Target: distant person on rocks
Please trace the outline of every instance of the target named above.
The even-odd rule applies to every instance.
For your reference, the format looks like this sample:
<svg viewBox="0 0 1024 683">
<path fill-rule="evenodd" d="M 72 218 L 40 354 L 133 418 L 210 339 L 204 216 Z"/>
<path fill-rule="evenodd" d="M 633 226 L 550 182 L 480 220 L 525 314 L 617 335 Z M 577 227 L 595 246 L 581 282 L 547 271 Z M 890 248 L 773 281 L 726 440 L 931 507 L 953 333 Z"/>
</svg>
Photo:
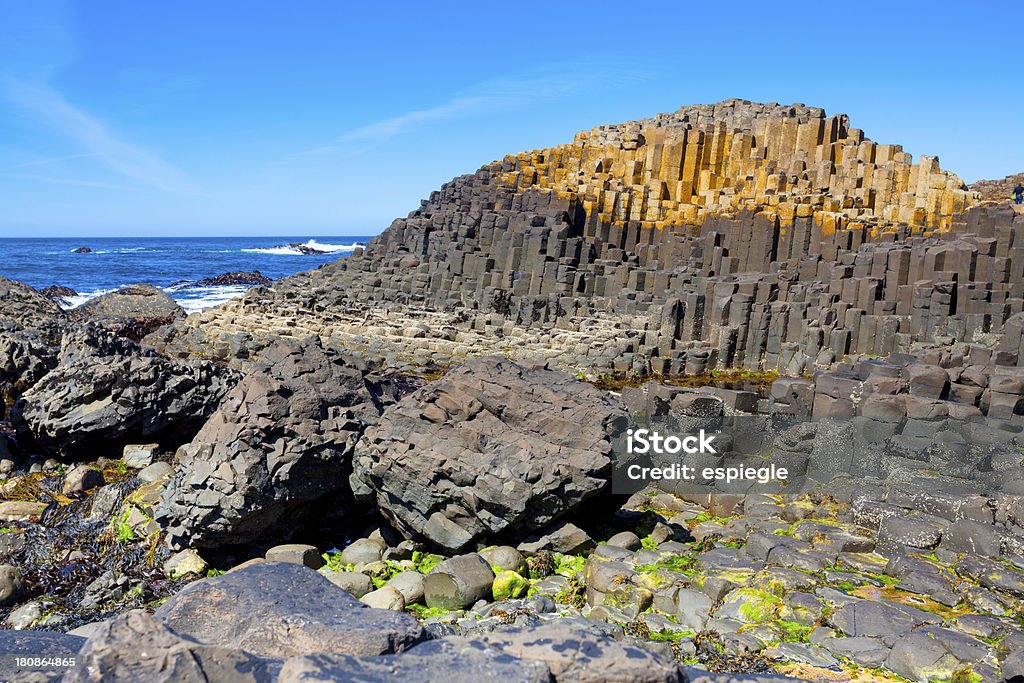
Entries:
<svg viewBox="0 0 1024 683">
<path fill-rule="evenodd" d="M 1019 181 L 1013 191 L 1014 197 L 1014 203 L 1019 205 L 1024 203 L 1024 187 Z"/>
</svg>

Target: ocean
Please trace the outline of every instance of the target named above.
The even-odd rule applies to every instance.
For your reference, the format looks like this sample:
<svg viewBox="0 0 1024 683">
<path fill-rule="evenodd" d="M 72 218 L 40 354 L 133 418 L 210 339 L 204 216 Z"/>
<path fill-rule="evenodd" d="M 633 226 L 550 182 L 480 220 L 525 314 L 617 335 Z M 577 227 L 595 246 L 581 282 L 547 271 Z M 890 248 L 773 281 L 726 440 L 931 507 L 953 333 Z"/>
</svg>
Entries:
<svg viewBox="0 0 1024 683">
<path fill-rule="evenodd" d="M 232 237 L 74 238 L 0 238 L 0 275 L 39 288 L 56 285 L 72 288 L 79 295 L 67 299 L 70 307 L 78 306 L 90 299 L 131 284 L 146 283 L 162 288 L 190 313 L 219 304 L 241 295 L 248 288 L 241 286 L 185 288 L 182 284 L 237 271 L 258 271 L 269 278 L 276 279 L 314 268 L 322 264 L 342 258 L 370 240 L 371 236 L 318 237 L 314 239 L 291 237 Z M 326 254 L 305 254 L 289 244 L 301 244 Z M 91 253 L 73 253 L 77 248 L 91 248 Z"/>
</svg>

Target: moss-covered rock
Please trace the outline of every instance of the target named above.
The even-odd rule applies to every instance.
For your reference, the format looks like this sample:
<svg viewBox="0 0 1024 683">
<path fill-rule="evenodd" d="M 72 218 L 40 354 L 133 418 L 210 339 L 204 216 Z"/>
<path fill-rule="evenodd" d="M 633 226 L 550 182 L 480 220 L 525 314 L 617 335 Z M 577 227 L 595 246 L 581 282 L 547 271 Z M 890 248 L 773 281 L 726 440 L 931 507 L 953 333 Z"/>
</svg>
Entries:
<svg viewBox="0 0 1024 683">
<path fill-rule="evenodd" d="M 731 618 L 747 623 L 765 623 L 777 619 L 783 606 L 783 601 L 778 597 L 766 591 L 752 588 L 741 588 L 733 591 L 726 596 L 717 612 L 718 618 Z"/>
<path fill-rule="evenodd" d="M 511 599 L 521 597 L 527 590 L 529 586 L 529 582 L 518 573 L 510 570 L 505 570 L 498 573 L 493 582 L 492 587 L 493 598 L 497 601 Z"/>
</svg>

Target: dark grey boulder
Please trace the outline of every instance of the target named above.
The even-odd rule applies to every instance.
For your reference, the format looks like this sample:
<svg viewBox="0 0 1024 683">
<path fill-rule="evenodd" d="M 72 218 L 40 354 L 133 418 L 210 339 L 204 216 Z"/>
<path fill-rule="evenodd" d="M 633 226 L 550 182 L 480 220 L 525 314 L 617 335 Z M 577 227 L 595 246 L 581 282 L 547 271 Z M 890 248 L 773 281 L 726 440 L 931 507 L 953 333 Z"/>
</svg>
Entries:
<svg viewBox="0 0 1024 683">
<path fill-rule="evenodd" d="M 207 419 L 237 379 L 234 372 L 205 361 L 174 361 L 141 349 L 135 343 L 93 326 L 83 326 L 69 330 L 64 336 L 56 367 L 22 396 L 12 410 L 12 420 L 23 443 L 51 453 L 73 456 L 98 445 L 106 446 L 141 439 L 177 442 L 187 441 Z"/>
<path fill-rule="evenodd" d="M 353 447 L 365 428 L 377 420 L 382 408 L 382 382 L 371 375 L 365 365 L 352 358 L 326 351 L 317 340 L 302 342 L 283 340 L 270 347 L 227 397 L 193 440 L 178 451 L 179 468 L 175 477 L 167 483 L 155 516 L 166 526 L 172 544 L 199 547 L 246 543 L 269 534 L 285 535 L 294 528 L 296 519 L 309 505 L 330 497 L 332 510 L 345 509 Z"/>
<path fill-rule="evenodd" d="M 65 315 L 56 304 L 29 286 L 0 276 L 0 420 L 6 417 L 8 407 L 28 388 L 37 382 L 56 365 L 56 354 L 62 328 L 66 321 Z"/>
<path fill-rule="evenodd" d="M 211 645 L 242 650 L 263 657 L 281 657 L 336 653 L 358 656 L 377 655 L 404 651 L 424 639 L 424 631 L 416 619 L 407 614 L 367 607 L 314 570 L 292 563 L 262 562 L 240 568 L 222 576 L 193 582 L 172 597 L 156 611 L 155 616 L 177 633 Z"/>
<path fill-rule="evenodd" d="M 35 384 L 57 364 L 57 347 L 51 344 L 39 333 L 27 330 L 9 331 L 0 330 L 0 418 L 4 417 L 9 406 L 26 390 Z"/>
<path fill-rule="evenodd" d="M 563 619 L 530 629 L 495 630 L 480 637 L 479 641 L 509 655 L 525 660 L 543 662 L 550 670 L 554 681 L 561 683 L 604 683 L 611 680 L 620 683 L 685 683 L 686 676 L 673 661 L 649 650 L 627 642 L 615 640 L 595 627 L 567 619 Z M 467 647 L 476 641 L 464 641 Z"/>
<path fill-rule="evenodd" d="M 23 655 L 72 657 L 76 655 L 84 644 L 86 639 L 76 636 L 57 632 L 45 631 L 15 630 L 0 629 L 0 652 L 4 655 Z"/>
<path fill-rule="evenodd" d="M 542 662 L 519 659 L 476 641 L 465 643 L 460 640 L 441 639 L 426 642 L 398 655 L 359 658 L 341 655 L 322 655 L 288 659 L 282 668 L 279 683 L 333 683 L 339 681 L 358 681 L 362 683 L 392 683 L 397 680 L 406 683 L 478 683 L 484 681 L 501 681 L 505 683 L 546 683 L 551 680 L 549 668 Z"/>
<path fill-rule="evenodd" d="M 94 681 L 133 683 L 139 681 L 158 683 L 273 683 L 280 663 L 261 659 L 241 650 L 200 643 L 179 635 L 148 614 L 137 612 L 128 612 L 100 624 L 82 648 L 75 666 L 63 678 L 64 683 L 82 683 Z"/>
<path fill-rule="evenodd" d="M 24 329 L 38 331 L 51 330 L 58 323 L 64 320 L 65 314 L 54 302 L 28 285 L 0 276 L 0 328 L 12 330 Z"/>
<path fill-rule="evenodd" d="M 64 659 L 75 658 L 76 663 L 80 661 L 78 653 L 85 641 L 82 637 L 55 632 L 0 629 L 0 656 L 4 660 L 0 667 L 0 676 L 4 682 L 19 683 L 58 683 L 65 679 L 63 675 L 72 667 L 28 668 L 18 668 L 13 658 L 17 656 Z"/>
<path fill-rule="evenodd" d="M 611 435 L 627 420 L 623 409 L 610 395 L 562 373 L 523 367 L 502 358 L 489 357 L 472 360 L 433 383 L 409 395 L 385 412 L 376 428 L 370 429 L 357 446 L 351 487 L 361 498 L 375 500 L 385 515 L 404 533 L 425 539 L 450 550 L 457 550 L 484 536 L 502 533 L 524 534 L 542 528 L 606 489 L 611 475 Z"/>
<path fill-rule="evenodd" d="M 145 337 L 160 328 L 182 319 L 186 316 L 186 312 L 163 290 L 147 284 L 138 284 L 129 286 L 93 299 L 67 313 L 70 320 L 98 324 L 120 336 L 139 342 Z"/>
<path fill-rule="evenodd" d="M 567 554 L 578 554 L 589 552 L 595 548 L 596 543 L 586 532 L 570 522 L 561 522 L 542 535 L 534 535 L 518 545 L 516 549 L 523 553 L 532 554 L 545 550 Z"/>
</svg>

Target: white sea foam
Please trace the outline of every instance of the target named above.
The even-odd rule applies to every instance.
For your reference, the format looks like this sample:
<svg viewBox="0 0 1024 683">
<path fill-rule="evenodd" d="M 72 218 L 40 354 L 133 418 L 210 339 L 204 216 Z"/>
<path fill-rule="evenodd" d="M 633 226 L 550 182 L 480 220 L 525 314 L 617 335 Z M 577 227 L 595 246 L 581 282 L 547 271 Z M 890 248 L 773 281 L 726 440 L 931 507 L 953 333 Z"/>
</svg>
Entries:
<svg viewBox="0 0 1024 683">
<path fill-rule="evenodd" d="M 238 285 L 230 285 L 210 287 L 197 287 L 185 288 L 181 285 L 162 288 L 189 314 L 222 304 L 245 293 L 250 287 Z M 99 289 L 88 292 L 83 292 L 71 297 L 65 297 L 66 305 L 61 307 L 67 310 L 76 308 L 97 297 L 116 291 L 115 289 Z"/>
<path fill-rule="evenodd" d="M 63 297 L 67 304 L 61 307 L 67 310 L 79 307 L 90 300 L 111 292 L 115 291 L 115 289 L 100 289 L 89 292 L 80 292 L 75 296 Z"/>
<path fill-rule="evenodd" d="M 326 244 L 320 243 L 312 239 L 302 245 L 321 252 L 330 253 L 349 253 L 364 245 L 358 244 L 342 245 Z M 268 248 L 256 248 L 242 249 L 241 251 L 248 253 L 257 253 L 273 255 L 302 255 L 302 251 L 299 248 L 287 245 L 282 245 Z"/>
<path fill-rule="evenodd" d="M 250 288 L 242 285 L 226 285 L 211 287 L 200 287 L 184 289 L 174 288 L 165 288 L 185 311 L 191 314 L 221 304 L 238 297 Z"/>
</svg>

